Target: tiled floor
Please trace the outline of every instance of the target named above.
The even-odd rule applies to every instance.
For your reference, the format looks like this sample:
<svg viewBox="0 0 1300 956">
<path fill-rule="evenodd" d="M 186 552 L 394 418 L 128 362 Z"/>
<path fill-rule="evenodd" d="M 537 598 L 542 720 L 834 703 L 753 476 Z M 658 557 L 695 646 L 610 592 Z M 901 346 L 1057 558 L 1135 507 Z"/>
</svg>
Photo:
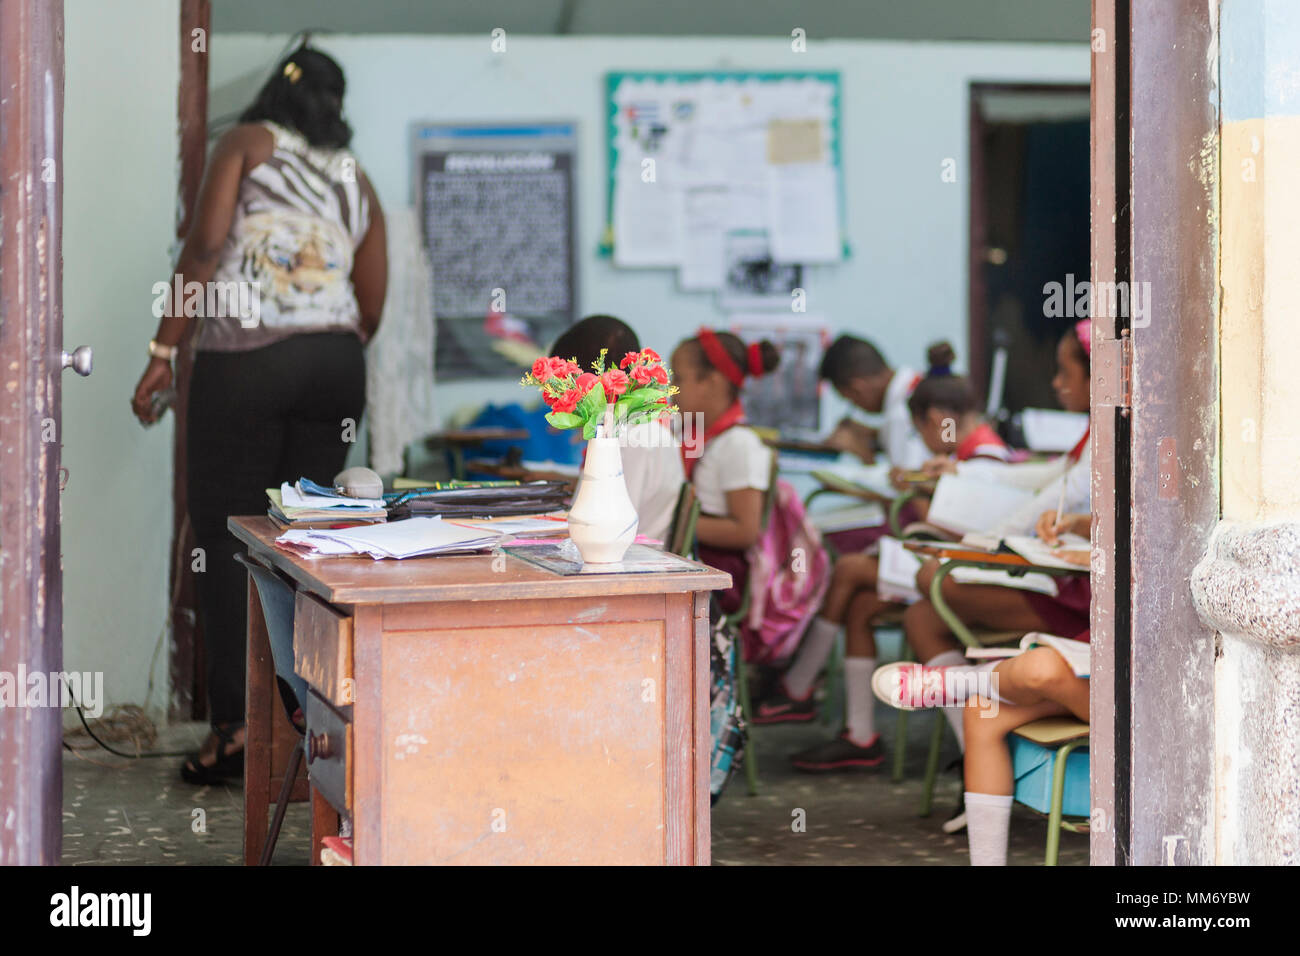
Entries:
<svg viewBox="0 0 1300 956">
<path fill-rule="evenodd" d="M 946 837 L 939 828 L 955 804 L 961 786 L 953 774 L 942 778 L 934 812 L 927 820 L 915 816 L 930 725 L 928 717 L 910 720 L 907 779 L 892 785 L 886 772 L 812 777 L 791 770 L 785 755 L 817 741 L 830 732 L 820 725 L 759 728 L 761 793 L 748 798 L 743 777 L 738 773 L 713 812 L 713 857 L 716 864 L 862 864 L 963 865 L 967 863 L 965 836 Z M 64 864 L 236 865 L 242 862 L 242 789 L 238 786 L 196 788 L 182 782 L 177 773 L 180 757 L 125 760 L 100 751 L 83 751 L 79 757 L 64 751 Z M 1019 864 L 1041 864 L 1046 830 L 1045 819 L 1017 806 L 1012 822 L 1010 860 Z M 292 865 L 308 863 L 310 823 L 306 803 L 290 807 L 274 862 Z M 196 746 L 206 728 L 196 723 L 169 727 L 160 734 L 157 750 L 180 750 Z M 1061 864 L 1087 864 L 1087 835 L 1062 834 Z M 892 713 L 881 716 L 886 741 L 892 741 Z M 956 754 L 951 740 L 946 761 Z"/>
</svg>

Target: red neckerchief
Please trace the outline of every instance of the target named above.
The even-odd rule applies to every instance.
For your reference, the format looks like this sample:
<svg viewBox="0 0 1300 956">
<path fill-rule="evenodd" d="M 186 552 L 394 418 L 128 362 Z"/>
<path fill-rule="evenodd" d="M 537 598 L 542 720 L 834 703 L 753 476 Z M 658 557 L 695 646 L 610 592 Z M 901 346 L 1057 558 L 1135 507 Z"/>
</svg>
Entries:
<svg viewBox="0 0 1300 956">
<path fill-rule="evenodd" d="M 965 461 L 970 460 L 981 446 L 991 445 L 1001 448 L 1006 448 L 1005 443 L 988 423 L 980 423 L 966 438 L 959 443 L 955 451 L 955 456 L 958 461 Z"/>
<path fill-rule="evenodd" d="M 691 436 L 690 442 L 684 433 L 682 443 L 682 458 L 686 479 L 690 480 L 695 466 L 699 461 L 708 442 L 720 434 L 744 421 L 744 410 L 738 399 L 714 421 L 704 432 L 702 436 Z"/>
<path fill-rule="evenodd" d="M 1078 462 L 1089 440 L 1090 430 L 1090 424 L 1076 445 L 1071 450 L 1068 454 L 1071 464 Z"/>
</svg>

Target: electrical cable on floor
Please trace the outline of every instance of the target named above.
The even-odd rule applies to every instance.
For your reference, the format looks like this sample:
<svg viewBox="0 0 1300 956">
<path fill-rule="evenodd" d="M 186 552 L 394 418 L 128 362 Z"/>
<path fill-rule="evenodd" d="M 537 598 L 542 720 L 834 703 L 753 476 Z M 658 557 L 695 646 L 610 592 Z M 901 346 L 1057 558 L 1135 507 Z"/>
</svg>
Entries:
<svg viewBox="0 0 1300 956">
<path fill-rule="evenodd" d="M 85 735 L 109 753 L 128 759 L 136 759 L 187 756 L 191 751 L 145 751 L 144 747 L 151 746 L 157 739 L 156 727 L 143 710 L 136 705 L 122 705 L 113 709 L 108 716 L 96 720 L 105 736 L 115 741 L 129 740 L 135 743 L 138 752 L 130 753 L 117 750 L 95 733 L 92 729 L 79 702 L 72 696 L 72 701 L 85 731 L 74 728 L 64 734 L 64 746 L 74 752 L 80 749 L 72 746 L 67 739 Z"/>
</svg>

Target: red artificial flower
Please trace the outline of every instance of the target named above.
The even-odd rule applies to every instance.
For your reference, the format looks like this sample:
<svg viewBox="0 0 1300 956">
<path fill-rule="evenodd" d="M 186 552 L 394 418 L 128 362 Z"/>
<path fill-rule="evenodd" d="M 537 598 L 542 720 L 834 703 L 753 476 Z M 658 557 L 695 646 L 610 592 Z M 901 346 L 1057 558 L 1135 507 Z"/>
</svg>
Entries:
<svg viewBox="0 0 1300 956">
<path fill-rule="evenodd" d="M 568 360 L 560 360 L 562 363 L 562 368 L 556 373 L 563 376 L 581 373 L 582 369 L 580 365 Z"/>
<path fill-rule="evenodd" d="M 575 386 L 580 397 L 586 395 L 600 379 L 594 373 L 588 372 L 584 372 L 578 376 L 575 382 Z"/>
<path fill-rule="evenodd" d="M 640 354 L 643 361 L 652 362 L 661 362 L 662 360 L 659 354 L 652 349 L 648 348 L 642 350 Z"/>
<path fill-rule="evenodd" d="M 649 367 L 642 365 L 638 365 L 632 369 L 631 374 L 632 379 L 639 385 L 649 385 L 654 379 L 654 375 L 652 371 Z"/>
<path fill-rule="evenodd" d="M 533 364 L 531 372 L 533 377 L 540 382 L 548 380 L 554 374 L 552 370 L 552 359 L 543 357 L 537 359 Z"/>
<path fill-rule="evenodd" d="M 651 369 L 651 373 L 655 381 L 660 384 L 664 385 L 668 384 L 669 378 L 668 372 L 661 366 L 658 366 Z"/>
<path fill-rule="evenodd" d="M 572 413 L 576 408 L 582 396 L 577 388 L 573 388 L 560 395 L 555 397 L 550 406 L 554 412 L 565 413 Z"/>
<path fill-rule="evenodd" d="M 629 384 L 628 374 L 618 369 L 610 369 L 603 373 L 600 379 L 607 397 L 622 395 L 627 391 Z"/>
<path fill-rule="evenodd" d="M 560 377 L 566 377 L 571 371 L 570 366 L 572 366 L 572 370 L 577 370 L 577 366 L 567 360 L 557 356 L 546 359 L 551 376 Z"/>
<path fill-rule="evenodd" d="M 628 352 L 620 362 L 619 367 L 624 369 L 640 360 L 641 356 L 640 352 Z"/>
</svg>

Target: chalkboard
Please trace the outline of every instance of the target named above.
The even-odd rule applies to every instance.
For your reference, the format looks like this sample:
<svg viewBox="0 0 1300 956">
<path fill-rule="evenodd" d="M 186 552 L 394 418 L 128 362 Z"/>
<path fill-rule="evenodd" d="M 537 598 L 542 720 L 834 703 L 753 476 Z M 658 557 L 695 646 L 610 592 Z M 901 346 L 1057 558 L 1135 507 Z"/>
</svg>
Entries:
<svg viewBox="0 0 1300 956">
<path fill-rule="evenodd" d="M 414 129 L 415 190 L 423 240 L 428 250 L 433 273 L 436 326 L 436 373 L 440 380 L 518 376 L 576 316 L 576 269 L 574 231 L 574 160 L 577 127 L 572 123 L 534 124 L 422 124 Z"/>
</svg>

